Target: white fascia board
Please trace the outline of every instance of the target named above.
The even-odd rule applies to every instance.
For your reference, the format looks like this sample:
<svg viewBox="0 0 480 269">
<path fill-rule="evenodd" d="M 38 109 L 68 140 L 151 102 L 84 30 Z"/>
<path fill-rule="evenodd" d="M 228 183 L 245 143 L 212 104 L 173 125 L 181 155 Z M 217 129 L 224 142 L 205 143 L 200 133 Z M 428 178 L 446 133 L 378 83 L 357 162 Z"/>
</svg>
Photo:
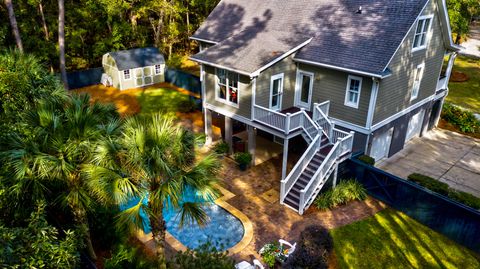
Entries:
<svg viewBox="0 0 480 269">
<path fill-rule="evenodd" d="M 302 59 L 294 58 L 294 61 L 306 64 L 323 67 L 327 68 L 346 72 L 359 75 L 368 76 L 369 76 L 382 79 L 387 77 L 391 75 L 392 74 L 389 74 L 385 76 L 380 75 L 353 69 L 345 68 L 327 64 L 320 63 Z"/>
<path fill-rule="evenodd" d="M 218 42 L 213 41 L 199 38 L 191 36 L 191 37 L 188 38 L 190 39 L 202 42 L 213 44 L 217 44 Z"/>
<path fill-rule="evenodd" d="M 272 61 L 255 71 L 251 74 L 251 77 L 256 77 L 263 71 L 267 69 L 276 63 L 280 61 L 297 51 L 311 42 L 312 38 L 311 38 L 306 41 L 302 43 L 298 46 L 288 51 Z"/>
<path fill-rule="evenodd" d="M 228 67 L 213 63 L 206 61 L 201 60 L 191 57 L 189 57 L 190 60 L 203 64 L 215 67 L 220 69 L 224 69 L 230 71 L 247 76 L 251 77 L 251 74 L 247 72 L 238 70 L 233 68 Z"/>
</svg>

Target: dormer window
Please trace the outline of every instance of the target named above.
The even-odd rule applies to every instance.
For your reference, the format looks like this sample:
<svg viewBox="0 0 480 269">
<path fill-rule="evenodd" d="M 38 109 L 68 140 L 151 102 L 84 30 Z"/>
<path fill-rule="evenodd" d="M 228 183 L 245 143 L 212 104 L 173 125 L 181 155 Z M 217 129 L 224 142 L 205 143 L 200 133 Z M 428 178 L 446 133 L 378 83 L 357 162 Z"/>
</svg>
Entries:
<svg viewBox="0 0 480 269">
<path fill-rule="evenodd" d="M 432 20 L 433 16 L 423 16 L 418 19 L 418 20 L 413 43 L 413 51 L 421 50 L 426 48 L 429 30 L 431 28 Z"/>
</svg>

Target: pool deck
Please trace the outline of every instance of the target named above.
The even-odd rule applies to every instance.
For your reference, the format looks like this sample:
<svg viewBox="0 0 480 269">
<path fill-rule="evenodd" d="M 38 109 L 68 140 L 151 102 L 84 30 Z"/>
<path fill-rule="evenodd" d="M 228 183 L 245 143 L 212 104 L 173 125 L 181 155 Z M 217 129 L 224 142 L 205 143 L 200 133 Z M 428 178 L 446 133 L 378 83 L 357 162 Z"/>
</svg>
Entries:
<svg viewBox="0 0 480 269">
<path fill-rule="evenodd" d="M 345 225 L 368 217 L 387 207 L 380 202 L 370 198 L 362 202 L 354 202 L 336 209 L 327 211 L 319 211 L 311 208 L 302 216 L 284 206 L 279 204 L 280 170 L 282 160 L 280 156 L 244 171 L 240 171 L 236 166 L 235 162 L 228 158 L 223 159 L 224 166 L 221 177 L 223 181 L 223 187 L 233 194 L 229 198 L 225 197 L 224 201 L 236 208 L 249 218 L 253 225 L 253 237 L 250 243 L 240 251 L 232 255 L 237 261 L 244 260 L 251 261 L 252 257 L 260 258 L 258 252 L 264 244 L 276 241 L 281 238 L 291 242 L 297 242 L 301 232 L 308 226 L 314 224 L 321 225 L 329 229 Z"/>
</svg>

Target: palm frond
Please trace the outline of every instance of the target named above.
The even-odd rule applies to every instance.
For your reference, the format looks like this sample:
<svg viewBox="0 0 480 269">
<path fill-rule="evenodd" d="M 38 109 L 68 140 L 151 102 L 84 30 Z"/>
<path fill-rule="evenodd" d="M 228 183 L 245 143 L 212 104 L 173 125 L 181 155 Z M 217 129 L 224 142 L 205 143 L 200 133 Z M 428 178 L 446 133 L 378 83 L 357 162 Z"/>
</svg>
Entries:
<svg viewBox="0 0 480 269">
<path fill-rule="evenodd" d="M 209 221 L 209 218 L 205 211 L 202 207 L 203 203 L 197 202 L 186 202 L 181 205 L 178 215 L 180 218 L 180 222 L 179 220 L 180 227 L 182 227 L 186 225 L 197 223 L 198 225 L 203 226 Z"/>
</svg>

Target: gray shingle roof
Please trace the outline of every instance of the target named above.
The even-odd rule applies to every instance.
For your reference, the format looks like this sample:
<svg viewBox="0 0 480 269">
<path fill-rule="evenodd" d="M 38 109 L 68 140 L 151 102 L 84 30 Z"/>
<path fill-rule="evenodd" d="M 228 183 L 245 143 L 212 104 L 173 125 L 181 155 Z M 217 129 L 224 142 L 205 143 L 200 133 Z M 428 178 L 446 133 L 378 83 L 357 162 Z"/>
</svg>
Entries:
<svg viewBox="0 0 480 269">
<path fill-rule="evenodd" d="M 235 70 L 245 74 L 251 74 L 291 50 L 308 41 L 311 37 L 302 35 L 296 35 L 294 39 L 290 34 L 280 31 L 264 31 L 258 32 L 246 30 L 225 40 L 208 49 L 197 54 L 191 57 L 198 61 L 211 63 Z"/>
<path fill-rule="evenodd" d="M 260 38 L 266 34 L 278 31 L 284 33 L 283 40 L 295 39 L 299 36 L 314 38 L 310 42 L 296 53 L 295 59 L 310 61 L 325 65 L 356 70 L 373 74 L 383 75 L 391 58 L 428 0 L 268 0 L 222 0 L 192 37 L 222 43 L 225 39 L 240 34 L 247 39 L 252 35 L 258 40 L 244 40 L 236 41 L 247 44 L 254 43 L 267 49 L 270 41 L 263 44 Z M 255 58 L 255 55 L 243 55 L 238 61 L 230 63 L 239 67 L 244 64 L 242 59 L 250 60 Z M 200 54 L 207 55 L 216 55 L 213 51 L 221 47 L 213 46 Z M 257 53 L 261 48 L 250 50 L 250 54 Z M 362 13 L 357 15 L 358 6 L 362 6 Z M 220 62 L 219 57 L 213 57 L 209 59 Z M 289 44 L 296 43 L 290 40 Z"/>
<path fill-rule="evenodd" d="M 117 67 L 119 71 L 135 68 L 147 66 L 152 66 L 158 64 L 164 64 L 165 62 L 164 56 L 160 53 L 158 49 L 153 47 L 149 47 L 145 48 L 141 48 L 119 51 L 114 52 L 110 52 L 110 54 L 114 59 L 116 63 Z"/>
</svg>

